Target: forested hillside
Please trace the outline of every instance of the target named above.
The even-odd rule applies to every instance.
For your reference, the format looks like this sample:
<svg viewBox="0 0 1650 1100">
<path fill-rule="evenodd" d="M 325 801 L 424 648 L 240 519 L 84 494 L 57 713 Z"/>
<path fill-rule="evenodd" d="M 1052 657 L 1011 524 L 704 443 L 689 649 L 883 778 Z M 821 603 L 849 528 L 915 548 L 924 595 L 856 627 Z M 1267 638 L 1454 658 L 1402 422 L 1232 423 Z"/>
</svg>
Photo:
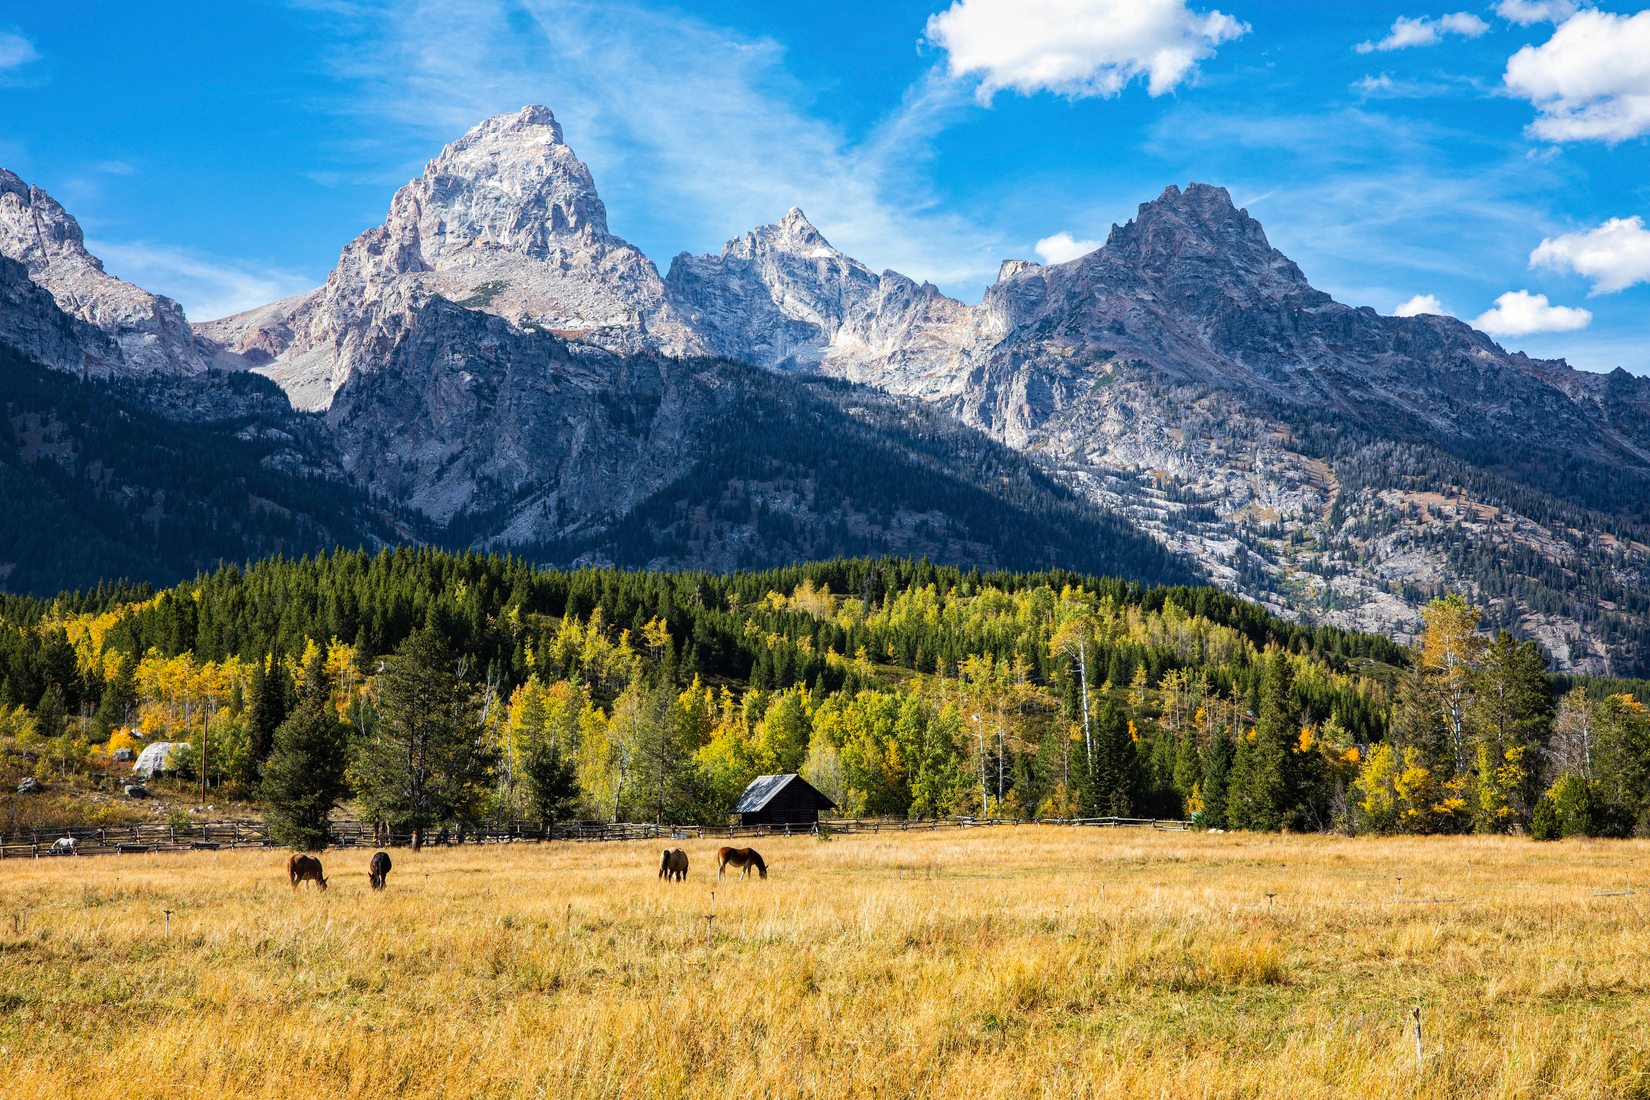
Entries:
<svg viewBox="0 0 1650 1100">
<path fill-rule="evenodd" d="M 1580 684 L 1560 699 L 1535 646 L 1477 632 L 1478 614 L 1456 597 L 1431 604 L 1423 644 L 1412 651 L 1375 636 L 1297 626 L 1209 588 L 1153 587 L 1062 572 L 981 574 L 906 560 L 851 560 L 736 574 L 542 570 L 511 558 L 406 549 L 229 567 L 158 594 L 116 587 L 50 602 L 13 598 L 0 607 L 0 746 L 8 779 L 31 767 L 47 780 L 98 754 L 152 740 L 189 740 L 178 766 L 228 795 L 266 798 L 275 809 L 320 793 L 387 821 L 428 826 L 518 817 L 719 821 L 753 775 L 799 770 L 850 814 L 1191 816 L 1213 828 L 1634 833 L 1648 821 L 1650 718 L 1624 685 Z M 392 798 L 400 739 L 416 737 L 454 769 L 452 782 L 417 806 Z"/>
<path fill-rule="evenodd" d="M 182 421 L 155 411 L 166 402 L 135 382 L 86 382 L 33 363 L 0 342 L 0 501 L 0 590 L 47 593 L 89 583 L 88 579 L 125 577 L 162 585 L 219 563 L 280 552 L 296 553 L 340 543 L 373 545 L 398 538 L 406 529 L 391 509 L 319 470 L 321 445 L 312 429 L 284 411 L 285 401 L 270 383 L 249 374 L 215 374 L 194 386 L 193 399 L 219 406 L 214 413 Z"/>
</svg>

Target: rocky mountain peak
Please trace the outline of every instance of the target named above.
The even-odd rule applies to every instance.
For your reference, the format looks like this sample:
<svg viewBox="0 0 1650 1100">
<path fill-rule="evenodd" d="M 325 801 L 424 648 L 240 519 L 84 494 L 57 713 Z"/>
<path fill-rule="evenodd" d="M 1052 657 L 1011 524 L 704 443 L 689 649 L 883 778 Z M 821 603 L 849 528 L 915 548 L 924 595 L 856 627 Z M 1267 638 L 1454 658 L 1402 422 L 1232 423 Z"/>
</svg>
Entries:
<svg viewBox="0 0 1650 1100">
<path fill-rule="evenodd" d="M 29 184 L 8 170 L 0 169 L 0 249 L 8 256 L 26 265 L 32 274 L 44 271 L 55 257 L 60 265 L 88 265 L 101 273 L 102 263 L 85 250 L 83 233 L 77 221 L 54 199 L 44 191 Z"/>
<path fill-rule="evenodd" d="M 107 274 L 101 261 L 85 248 L 83 232 L 76 219 L 43 189 L 29 184 L 13 173 L 0 168 L 0 255 L 24 265 L 30 280 L 50 294 L 60 310 L 114 339 L 114 355 L 102 343 L 85 349 L 88 360 L 96 362 L 100 372 L 143 373 L 203 370 L 207 358 L 196 344 L 179 304 Z"/>
<path fill-rule="evenodd" d="M 426 167 L 422 175 L 396 193 L 385 228 L 414 244 L 423 264 L 434 266 L 448 251 L 466 249 L 500 249 L 540 259 L 549 258 L 567 238 L 606 241 L 609 237 L 606 211 L 588 168 L 564 142 L 561 128 L 547 108 L 537 105 L 487 119 L 444 148 Z"/>
<path fill-rule="evenodd" d="M 384 350 L 437 315 L 422 308 L 436 296 L 468 311 L 496 315 L 516 326 L 627 354 L 655 350 L 681 355 L 701 350 L 699 339 L 672 314 L 657 269 L 639 250 L 609 232 L 606 211 L 589 170 L 564 141 L 561 128 L 547 107 L 535 105 L 487 119 L 438 152 L 421 174 L 394 194 L 386 221 L 347 245 L 323 289 L 206 326 L 206 334 L 278 382 L 299 408 L 326 409 L 351 376 L 382 367 Z M 438 370 L 437 363 L 419 363 L 420 369 Z M 480 332 L 486 318 L 471 317 Z"/>
<path fill-rule="evenodd" d="M 1306 279 L 1294 263 L 1272 248 L 1259 222 L 1234 205 L 1226 188 L 1193 182 L 1183 190 L 1171 183 L 1157 199 L 1140 205 L 1136 217 L 1123 226 L 1113 226 L 1101 255 L 1113 262 L 1125 264 L 1150 275 L 1161 275 L 1188 265 L 1216 267 L 1238 278 L 1245 272 L 1306 287 Z"/>
<path fill-rule="evenodd" d="M 725 243 L 720 259 L 741 262 L 757 261 L 764 257 L 784 256 L 787 261 L 829 261 L 834 264 L 844 265 L 869 277 L 869 271 L 861 264 L 834 248 L 800 208 L 792 207 L 778 222 L 757 227 Z"/>
</svg>

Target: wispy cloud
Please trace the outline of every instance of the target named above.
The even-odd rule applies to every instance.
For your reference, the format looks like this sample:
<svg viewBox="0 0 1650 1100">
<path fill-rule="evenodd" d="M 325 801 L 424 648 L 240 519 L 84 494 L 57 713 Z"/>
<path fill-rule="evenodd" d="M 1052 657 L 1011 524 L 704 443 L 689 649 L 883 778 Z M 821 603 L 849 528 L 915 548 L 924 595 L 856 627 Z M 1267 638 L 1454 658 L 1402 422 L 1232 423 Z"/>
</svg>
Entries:
<svg viewBox="0 0 1650 1100">
<path fill-rule="evenodd" d="M 876 267 L 890 267 L 944 284 L 990 281 L 1003 248 L 987 228 L 937 210 L 920 167 L 929 142 L 956 112 L 971 107 L 967 91 L 938 76 L 917 83 L 882 123 L 857 141 L 797 106 L 809 97 L 785 72 L 783 47 L 769 39 L 741 36 L 683 13 L 644 11 L 627 2 L 597 3 L 574 0 L 422 0 L 406 3 L 366 0 L 345 5 L 329 2 L 321 12 L 347 39 L 330 61 L 338 74 L 359 93 L 340 107 L 415 137 L 425 157 L 484 117 L 537 101 L 552 107 L 574 151 L 590 164 L 617 232 L 634 238 L 636 226 L 677 246 L 708 249 L 799 204 L 836 246 Z"/>
<path fill-rule="evenodd" d="M 13 71 L 39 59 L 40 55 L 33 42 L 21 34 L 10 31 L 0 31 L 0 73 Z"/>
<path fill-rule="evenodd" d="M 1448 14 L 1435 19 L 1427 17 L 1397 17 L 1386 37 L 1379 40 L 1361 42 L 1355 47 L 1358 53 L 1382 52 L 1410 48 L 1437 45 L 1447 34 L 1471 38 L 1481 36 L 1489 30 L 1488 24 L 1474 14 L 1462 11 Z"/>
<path fill-rule="evenodd" d="M 34 86 L 45 82 L 48 78 L 41 54 L 33 41 L 15 29 L 0 28 L 0 87 Z"/>
<path fill-rule="evenodd" d="M 1579 5 L 1571 0 L 1500 0 L 1496 7 L 1496 13 L 1503 18 L 1521 26 L 1528 26 L 1544 22 L 1560 22 L 1579 11 Z"/>
<path fill-rule="evenodd" d="M 203 321 L 231 315 L 310 288 L 314 280 L 297 273 L 244 260 L 226 259 L 195 251 L 151 242 L 98 240 L 86 242 L 88 249 L 103 260 L 108 272 L 151 291 L 178 300 L 190 320 Z"/>
</svg>

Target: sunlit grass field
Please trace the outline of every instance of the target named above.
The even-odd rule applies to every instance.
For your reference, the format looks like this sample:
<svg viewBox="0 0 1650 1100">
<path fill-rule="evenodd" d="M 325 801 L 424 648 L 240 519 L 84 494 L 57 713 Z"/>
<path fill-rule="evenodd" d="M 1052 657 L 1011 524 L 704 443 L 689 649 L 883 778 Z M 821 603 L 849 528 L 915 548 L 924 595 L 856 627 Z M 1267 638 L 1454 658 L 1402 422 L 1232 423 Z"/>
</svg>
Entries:
<svg viewBox="0 0 1650 1100">
<path fill-rule="evenodd" d="M 693 863 L 685 885 L 656 879 L 660 844 L 516 845 L 396 853 L 387 891 L 368 890 L 365 850 L 326 853 L 330 891 L 287 887 L 283 853 L 252 851 L 0 862 L 0 1095 L 23 1097 L 645 1097 L 664 1096 L 979 1097 L 1650 1096 L 1650 893 L 1622 894 L 1650 884 L 1650 846 L 1627 842 L 1538 844 L 1514 839 L 1344 839 L 1000 827 L 990 829 L 755 841 L 772 868 L 769 879 L 715 881 L 712 840 L 684 842 Z M 1410 1009 L 1422 1008 L 1424 1063 L 1418 1067 Z"/>
</svg>

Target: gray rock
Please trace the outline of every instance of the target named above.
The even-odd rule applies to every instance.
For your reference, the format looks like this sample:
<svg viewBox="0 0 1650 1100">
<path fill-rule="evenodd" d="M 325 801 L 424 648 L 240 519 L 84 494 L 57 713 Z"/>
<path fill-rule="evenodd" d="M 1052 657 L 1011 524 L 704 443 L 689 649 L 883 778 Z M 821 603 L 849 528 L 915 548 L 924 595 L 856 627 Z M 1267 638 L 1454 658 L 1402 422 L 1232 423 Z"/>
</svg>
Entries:
<svg viewBox="0 0 1650 1100">
<path fill-rule="evenodd" d="M 106 335 L 111 343 L 86 348 L 86 366 L 102 373 L 141 375 L 161 373 L 197 372 L 206 368 L 211 350 L 195 338 L 178 303 L 107 274 L 100 260 L 86 250 L 81 226 L 52 197 L 10 172 L 0 168 L 0 255 L 23 264 L 33 282 L 50 293 L 60 309 Z M 42 361 L 55 366 L 63 362 L 56 357 Z"/>
</svg>

